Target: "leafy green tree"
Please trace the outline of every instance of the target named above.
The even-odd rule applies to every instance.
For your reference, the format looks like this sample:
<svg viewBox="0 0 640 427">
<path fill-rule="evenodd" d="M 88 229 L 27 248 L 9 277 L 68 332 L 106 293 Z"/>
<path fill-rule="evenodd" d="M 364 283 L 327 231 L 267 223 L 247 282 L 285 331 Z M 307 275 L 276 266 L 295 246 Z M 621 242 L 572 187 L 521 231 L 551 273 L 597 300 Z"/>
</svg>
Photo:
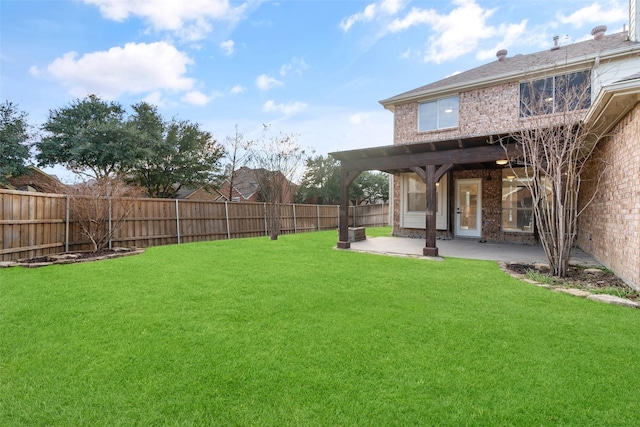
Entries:
<svg viewBox="0 0 640 427">
<path fill-rule="evenodd" d="M 311 157 L 306 160 L 305 170 L 298 192 L 298 197 L 301 201 L 321 204 L 335 204 L 339 199 L 340 173 L 339 162 L 332 157 L 318 155 L 320 156 Z"/>
<path fill-rule="evenodd" d="M 373 204 L 379 201 L 388 201 L 389 197 L 389 181 L 388 174 L 381 172 L 374 172 L 366 171 L 358 176 L 352 185 L 361 198 L 360 202 L 365 201 L 368 203 Z"/>
<path fill-rule="evenodd" d="M 121 105 L 101 100 L 95 95 L 90 95 L 85 98 L 76 100 L 66 107 L 50 111 L 48 119 L 42 128 L 48 134 L 42 140 L 36 143 L 37 153 L 36 158 L 41 166 L 63 165 L 73 172 L 99 179 L 128 172 L 143 153 L 138 146 L 135 132 L 125 119 L 125 112 Z"/>
<path fill-rule="evenodd" d="M 6 183 L 7 177 L 22 175 L 28 172 L 26 164 L 30 156 L 28 142 L 31 136 L 29 130 L 26 113 L 19 110 L 17 105 L 6 100 L 0 107 L 0 183 Z"/>
<path fill-rule="evenodd" d="M 298 200 L 308 202 L 322 204 L 335 204 L 339 202 L 340 190 L 340 163 L 331 156 L 317 156 L 307 159 L 305 172 L 300 186 L 298 190 Z M 388 201 L 389 195 L 388 174 L 382 173 L 365 171 L 358 176 L 351 185 L 349 190 L 350 200 L 353 204 L 361 204 L 362 202 L 375 203 L 380 200 Z"/>
<path fill-rule="evenodd" d="M 220 176 L 220 160 L 225 150 L 219 145 L 209 132 L 201 130 L 199 124 L 184 120 L 173 119 L 166 123 L 159 114 L 156 107 L 143 103 L 133 106 L 134 112 L 129 122 L 138 134 L 138 145 L 142 153 L 139 159 L 133 166 L 128 175 L 130 182 L 145 188 L 150 197 L 171 198 L 183 187 L 192 188 L 214 185 Z"/>
</svg>

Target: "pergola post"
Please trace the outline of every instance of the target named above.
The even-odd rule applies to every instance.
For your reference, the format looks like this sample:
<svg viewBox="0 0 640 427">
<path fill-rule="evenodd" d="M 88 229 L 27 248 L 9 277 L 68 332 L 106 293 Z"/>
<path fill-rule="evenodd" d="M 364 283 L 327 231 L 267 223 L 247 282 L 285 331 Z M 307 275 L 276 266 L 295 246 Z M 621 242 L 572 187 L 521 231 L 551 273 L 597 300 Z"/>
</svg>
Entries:
<svg viewBox="0 0 640 427">
<path fill-rule="evenodd" d="M 421 167 L 410 167 L 410 169 L 418 175 L 425 184 L 426 190 L 426 205 L 425 244 L 423 251 L 423 255 L 433 257 L 438 256 L 438 249 L 436 245 L 436 216 L 437 212 L 436 203 L 436 185 L 443 175 L 453 167 L 453 164 L 445 164 L 438 167 L 432 163 L 423 168 Z"/>
<path fill-rule="evenodd" d="M 348 228 L 349 196 L 349 187 L 350 185 L 360 173 L 360 171 L 348 171 L 343 167 L 341 167 L 340 182 L 340 197 L 339 220 L 339 235 L 337 247 L 341 249 L 349 249 L 350 245 Z"/>
<path fill-rule="evenodd" d="M 427 165 L 425 169 L 426 174 L 425 178 L 426 190 L 426 219 L 425 242 L 425 246 L 423 249 L 423 255 L 434 257 L 438 256 L 438 249 L 436 246 L 436 184 L 435 176 L 436 170 L 436 165 Z"/>
</svg>

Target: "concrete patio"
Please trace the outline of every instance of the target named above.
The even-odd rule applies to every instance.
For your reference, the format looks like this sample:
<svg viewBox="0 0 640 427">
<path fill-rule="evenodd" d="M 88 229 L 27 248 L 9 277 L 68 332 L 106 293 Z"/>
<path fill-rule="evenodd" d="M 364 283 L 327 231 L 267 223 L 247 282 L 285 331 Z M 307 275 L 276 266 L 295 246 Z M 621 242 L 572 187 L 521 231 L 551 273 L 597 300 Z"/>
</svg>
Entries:
<svg viewBox="0 0 640 427">
<path fill-rule="evenodd" d="M 450 240 L 437 240 L 436 245 L 439 250 L 440 257 L 449 257 L 510 262 L 537 263 L 548 263 L 542 247 L 538 245 L 529 245 L 505 243 L 486 242 L 482 243 L 476 239 L 466 239 L 459 238 Z M 373 237 L 362 241 L 352 242 L 350 250 L 399 256 L 408 256 L 429 259 L 423 255 L 424 239 L 392 237 Z M 570 264 L 592 267 L 602 267 L 599 263 L 579 248 L 573 248 Z"/>
</svg>

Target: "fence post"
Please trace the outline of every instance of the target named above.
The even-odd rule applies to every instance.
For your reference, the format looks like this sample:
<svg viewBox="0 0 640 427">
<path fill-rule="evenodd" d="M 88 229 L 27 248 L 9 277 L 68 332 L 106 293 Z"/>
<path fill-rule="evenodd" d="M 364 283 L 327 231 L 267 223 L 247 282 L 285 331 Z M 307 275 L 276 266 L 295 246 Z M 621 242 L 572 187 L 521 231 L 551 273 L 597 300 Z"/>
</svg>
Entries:
<svg viewBox="0 0 640 427">
<path fill-rule="evenodd" d="M 317 209 L 317 230 L 319 231 L 321 230 L 320 217 L 320 206 L 318 205 L 316 205 Z"/>
<path fill-rule="evenodd" d="M 228 201 L 225 201 L 225 214 L 227 233 L 227 237 L 229 241 L 230 239 L 230 225 L 229 216 L 228 205 Z"/>
<path fill-rule="evenodd" d="M 65 229 L 65 253 L 69 253 L 69 240 L 70 212 L 70 195 L 67 195 L 66 200 L 66 208 Z"/>
<path fill-rule="evenodd" d="M 295 204 L 292 204 L 293 214 L 294 230 L 294 234 L 297 234 L 297 222 Z"/>
<path fill-rule="evenodd" d="M 263 203 L 264 211 L 264 220 L 265 236 L 268 236 L 268 232 L 267 217 L 267 210 L 266 203 L 267 202 Z"/>
<path fill-rule="evenodd" d="M 109 235 L 108 248 L 110 251 L 112 248 L 112 242 L 113 234 L 112 236 L 113 231 L 112 226 L 112 199 L 110 196 L 108 199 L 108 231 Z"/>
<path fill-rule="evenodd" d="M 176 217 L 177 237 L 177 243 L 179 244 L 181 243 L 180 228 L 179 208 L 178 204 L 180 200 L 176 199 L 175 198 Z"/>
</svg>

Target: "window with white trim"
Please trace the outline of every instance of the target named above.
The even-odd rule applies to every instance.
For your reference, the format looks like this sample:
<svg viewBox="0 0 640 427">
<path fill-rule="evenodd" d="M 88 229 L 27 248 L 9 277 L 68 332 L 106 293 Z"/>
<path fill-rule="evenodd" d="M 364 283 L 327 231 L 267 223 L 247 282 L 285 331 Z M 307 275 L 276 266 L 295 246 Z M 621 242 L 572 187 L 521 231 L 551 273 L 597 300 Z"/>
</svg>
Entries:
<svg viewBox="0 0 640 427">
<path fill-rule="evenodd" d="M 533 233 L 534 228 L 533 205 L 533 198 L 529 188 L 533 183 L 535 173 L 532 169 L 518 168 L 506 168 L 502 170 L 502 231 L 511 232 L 520 232 Z M 540 176 L 540 182 L 543 187 L 542 208 L 547 208 L 546 204 L 548 200 L 551 200 L 551 192 L 550 183 L 545 176 Z"/>
<path fill-rule="evenodd" d="M 406 179 L 407 207 L 407 212 L 417 212 L 424 213 L 426 209 L 426 184 L 416 175 L 408 175 Z M 436 186 L 436 210 L 437 212 L 439 193 L 439 182 Z"/>
<path fill-rule="evenodd" d="M 414 173 L 403 174 L 401 182 L 401 197 L 402 203 L 400 223 L 400 227 L 421 229 L 425 229 L 426 211 L 426 203 L 427 191 L 425 183 Z M 447 175 L 445 174 L 436 185 L 436 228 L 439 230 L 446 230 L 448 225 L 447 194 Z"/>
<path fill-rule="evenodd" d="M 458 96 L 443 98 L 436 100 L 418 104 L 418 131 L 421 132 L 450 128 L 454 128 L 458 126 L 458 114 L 459 105 Z"/>
</svg>

